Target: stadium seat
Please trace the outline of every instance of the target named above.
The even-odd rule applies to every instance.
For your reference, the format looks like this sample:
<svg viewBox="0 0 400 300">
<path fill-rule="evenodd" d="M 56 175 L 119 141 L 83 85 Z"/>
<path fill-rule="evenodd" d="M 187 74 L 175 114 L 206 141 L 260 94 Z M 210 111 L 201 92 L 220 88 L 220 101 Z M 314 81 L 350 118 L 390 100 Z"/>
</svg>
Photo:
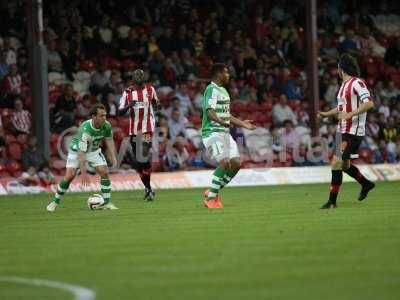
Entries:
<svg viewBox="0 0 400 300">
<path fill-rule="evenodd" d="M 8 154 L 11 159 L 18 160 L 18 161 L 21 160 L 22 153 L 22 149 L 19 143 L 15 142 L 11 142 L 13 143 L 8 144 L 7 149 L 8 147 Z"/>
</svg>

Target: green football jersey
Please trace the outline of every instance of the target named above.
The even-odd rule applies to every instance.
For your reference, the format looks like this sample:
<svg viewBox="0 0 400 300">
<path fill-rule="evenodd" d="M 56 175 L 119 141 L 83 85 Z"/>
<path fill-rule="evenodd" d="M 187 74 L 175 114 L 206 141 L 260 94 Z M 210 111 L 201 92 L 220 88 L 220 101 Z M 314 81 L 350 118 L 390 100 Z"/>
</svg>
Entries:
<svg viewBox="0 0 400 300">
<path fill-rule="evenodd" d="M 211 133 L 216 132 L 229 132 L 229 128 L 224 127 L 220 124 L 214 121 L 210 120 L 208 115 L 207 110 L 211 108 L 214 109 L 218 117 L 224 120 L 229 124 L 230 120 L 230 97 L 227 91 L 224 87 L 216 85 L 213 81 L 207 87 L 204 93 L 202 108 L 202 137 L 208 137 Z"/>
<path fill-rule="evenodd" d="M 111 124 L 107 121 L 105 121 L 101 128 L 97 129 L 92 126 L 92 120 L 90 119 L 81 123 L 76 134 L 72 139 L 70 143 L 70 149 L 74 151 L 93 152 L 99 149 L 100 144 L 103 138 L 112 138 L 112 128 Z"/>
</svg>

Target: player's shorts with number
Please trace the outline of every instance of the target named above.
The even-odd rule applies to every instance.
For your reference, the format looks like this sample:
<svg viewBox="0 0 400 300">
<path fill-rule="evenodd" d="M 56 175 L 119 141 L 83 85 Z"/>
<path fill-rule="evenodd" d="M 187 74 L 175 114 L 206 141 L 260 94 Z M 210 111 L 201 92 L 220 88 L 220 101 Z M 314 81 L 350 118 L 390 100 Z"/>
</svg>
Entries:
<svg viewBox="0 0 400 300">
<path fill-rule="evenodd" d="M 100 148 L 95 151 L 86 153 L 86 161 L 93 167 L 103 166 L 107 166 L 107 163 L 105 158 Z M 79 167 L 79 163 L 78 152 L 69 149 L 66 166 L 68 168 L 77 168 Z"/>
<path fill-rule="evenodd" d="M 223 159 L 227 159 L 236 158 L 240 157 L 237 144 L 229 133 L 221 132 L 214 132 L 207 137 L 203 137 L 203 143 L 207 150 L 210 155 L 217 161 L 219 161 Z"/>
</svg>

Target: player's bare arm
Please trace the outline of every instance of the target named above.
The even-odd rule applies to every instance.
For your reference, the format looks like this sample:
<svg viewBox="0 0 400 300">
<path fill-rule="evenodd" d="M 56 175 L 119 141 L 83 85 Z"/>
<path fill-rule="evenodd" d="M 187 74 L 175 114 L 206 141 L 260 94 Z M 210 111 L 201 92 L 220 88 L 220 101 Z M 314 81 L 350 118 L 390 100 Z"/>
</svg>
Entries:
<svg viewBox="0 0 400 300">
<path fill-rule="evenodd" d="M 350 119 L 355 116 L 359 115 L 368 111 L 374 108 L 374 102 L 372 101 L 368 101 L 368 102 L 361 104 L 358 109 L 355 110 L 351 112 L 340 112 L 338 116 L 339 120 L 345 120 Z"/>
<path fill-rule="evenodd" d="M 216 122 L 220 124 L 224 127 L 230 127 L 230 124 L 228 123 L 224 120 L 218 117 L 214 109 L 210 108 L 207 111 L 207 113 L 209 117 L 211 120 Z"/>
<path fill-rule="evenodd" d="M 89 183 L 86 167 L 86 153 L 80 150 L 78 152 L 78 156 L 79 164 L 81 175 L 81 182 L 83 186 L 87 186 Z"/>
<path fill-rule="evenodd" d="M 115 145 L 113 139 L 114 138 L 107 138 L 105 139 L 106 147 L 106 153 L 108 159 L 109 159 L 112 168 L 117 166 L 117 163 Z"/>
<path fill-rule="evenodd" d="M 253 124 L 251 123 L 254 121 L 250 120 L 241 120 L 233 116 L 230 116 L 230 120 L 231 124 L 235 125 L 237 127 L 241 127 L 250 130 L 255 130 L 256 128 L 257 127 Z"/>
<path fill-rule="evenodd" d="M 317 113 L 318 117 L 327 117 L 334 116 L 338 114 L 338 112 L 337 108 L 334 108 L 330 110 L 325 112 L 320 111 Z"/>
</svg>

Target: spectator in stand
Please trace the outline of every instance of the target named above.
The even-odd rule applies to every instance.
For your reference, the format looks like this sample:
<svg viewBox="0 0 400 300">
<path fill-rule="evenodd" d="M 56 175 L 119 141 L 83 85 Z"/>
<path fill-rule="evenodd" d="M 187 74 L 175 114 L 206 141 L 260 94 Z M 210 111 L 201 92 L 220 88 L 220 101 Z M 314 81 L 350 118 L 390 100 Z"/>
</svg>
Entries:
<svg viewBox="0 0 400 300">
<path fill-rule="evenodd" d="M 4 77 L 8 75 L 10 68 L 10 67 L 7 63 L 7 51 L 3 50 L 0 55 L 0 82 L 2 81 Z"/>
<path fill-rule="evenodd" d="M 387 142 L 392 141 L 394 142 L 400 134 L 396 125 L 394 116 L 393 118 L 391 115 L 387 120 L 387 123 L 384 128 L 382 128 L 380 135 L 381 139 L 382 139 Z"/>
<path fill-rule="evenodd" d="M 328 105 L 332 108 L 336 106 L 336 97 L 339 87 L 337 78 L 332 76 L 327 87 L 326 91 L 324 95 L 324 100 L 330 104 Z"/>
<path fill-rule="evenodd" d="M 105 103 L 103 104 L 105 105 L 108 117 L 114 118 L 117 117 L 118 113 L 118 108 L 115 100 L 115 96 L 112 92 L 108 92 L 104 100 Z"/>
<path fill-rule="evenodd" d="M 388 117 L 389 117 L 391 113 L 390 109 L 389 100 L 386 98 L 384 98 L 383 102 L 380 107 L 379 106 L 378 112 L 384 115 L 385 121 L 386 121 Z"/>
<path fill-rule="evenodd" d="M 26 171 L 27 172 L 23 172 L 18 180 L 20 184 L 24 185 L 25 186 L 39 186 L 40 184 L 40 179 L 37 173 L 37 169 L 33 166 L 29 166 Z"/>
<path fill-rule="evenodd" d="M 168 55 L 172 53 L 175 49 L 174 43 L 175 45 L 174 37 L 172 36 L 173 32 L 171 28 L 170 27 L 166 27 L 168 28 L 165 28 L 161 36 L 158 41 L 158 45 L 163 54 Z"/>
<path fill-rule="evenodd" d="M 188 116 L 193 115 L 194 112 L 192 103 L 188 93 L 188 89 L 187 84 L 182 82 L 183 83 L 181 83 L 177 85 L 176 96 L 180 101 L 180 107 L 181 107 L 180 111 L 182 115 L 183 116 L 187 117 Z"/>
<path fill-rule="evenodd" d="M 182 117 L 180 111 L 176 109 L 175 108 L 172 112 L 171 117 L 168 123 L 170 139 L 174 140 L 177 136 L 186 136 L 186 119 Z"/>
<path fill-rule="evenodd" d="M 120 58 L 123 59 L 133 59 L 135 58 L 135 54 L 137 50 L 136 48 L 139 42 L 139 36 L 135 28 L 131 28 L 129 32 L 128 37 L 120 40 L 119 43 Z"/>
<path fill-rule="evenodd" d="M 3 46 L 3 51 L 7 52 L 6 53 L 6 63 L 11 66 L 12 65 L 16 65 L 17 63 L 17 54 L 14 48 L 12 47 L 11 43 L 11 39 L 12 38 L 8 37 L 4 39 Z"/>
<path fill-rule="evenodd" d="M 51 125 L 52 132 L 60 133 L 65 130 L 73 126 L 75 121 L 76 109 L 77 107 L 76 100 L 72 86 L 69 84 L 65 86 L 63 94 L 58 98 L 55 106 L 52 112 L 51 123 L 52 121 L 52 127 Z"/>
<path fill-rule="evenodd" d="M 381 140 L 379 144 L 379 148 L 375 151 L 374 152 L 374 163 L 395 163 L 396 161 L 396 153 L 389 151 L 388 152 L 387 142 L 386 144 L 385 140 Z"/>
<path fill-rule="evenodd" d="M 48 41 L 47 49 L 48 63 L 48 70 L 51 72 L 57 72 L 61 73 L 63 71 L 62 60 L 61 56 L 60 55 L 57 50 L 57 43 L 55 39 Z"/>
<path fill-rule="evenodd" d="M 79 118 L 84 119 L 88 119 L 90 116 L 90 112 L 92 104 L 90 96 L 91 95 L 85 95 L 83 96 L 81 101 L 78 102 L 76 112 L 76 116 Z"/>
<path fill-rule="evenodd" d="M 400 38 L 399 36 L 396 40 L 396 42 L 389 46 L 385 54 L 385 58 L 384 59 L 387 64 L 392 66 L 396 68 L 400 68 Z"/>
<path fill-rule="evenodd" d="M 12 129 L 15 134 L 23 133 L 28 134 L 29 134 L 31 130 L 32 120 L 31 115 L 28 111 L 24 109 L 22 100 L 18 97 L 15 101 L 14 106 L 15 110 L 14 111 L 11 115 L 11 122 L 13 127 Z"/>
<path fill-rule="evenodd" d="M 1 115 L 0 116 L 0 163 L 4 163 L 4 162 L 6 158 L 7 153 L 6 152 L 6 145 L 4 136 L 4 132 Z"/>
<path fill-rule="evenodd" d="M 366 130 L 367 136 L 369 136 L 375 140 L 376 142 L 379 138 L 380 132 L 381 129 L 376 119 L 376 114 L 374 113 L 368 113 L 367 117 L 368 121 L 366 126 Z"/>
<path fill-rule="evenodd" d="M 181 137 L 177 137 L 172 144 L 167 146 L 166 153 L 163 160 L 164 165 L 164 169 L 170 171 L 184 170 L 189 165 L 190 161 L 190 156 L 185 146 L 185 139 Z"/>
<path fill-rule="evenodd" d="M 354 33 L 355 32 L 351 29 L 347 29 L 345 33 L 345 36 L 343 40 L 340 45 L 340 53 L 344 53 L 346 52 L 356 57 L 358 56 L 359 52 L 359 45 Z"/>
<path fill-rule="evenodd" d="M 175 110 L 181 111 L 181 104 L 179 98 L 178 98 L 175 96 L 170 100 L 171 102 L 169 106 L 162 108 L 161 113 L 170 120 L 172 113 L 173 110 Z"/>
<path fill-rule="evenodd" d="M 299 146 L 300 141 L 300 137 L 299 135 L 294 128 L 293 123 L 291 120 L 285 120 L 283 123 L 283 128 L 282 141 L 285 146 L 286 144 L 287 149 L 291 150 Z"/>
<path fill-rule="evenodd" d="M 96 96 L 99 94 L 101 94 L 105 93 L 109 90 L 110 86 L 110 82 L 111 72 L 106 68 L 106 64 L 102 61 L 99 65 L 97 69 L 92 75 L 91 77 L 90 88 L 91 93 Z"/>
<path fill-rule="evenodd" d="M 400 90 L 398 89 L 393 81 L 389 81 L 387 85 L 387 88 L 382 90 L 382 96 L 390 100 L 400 100 Z"/>
<path fill-rule="evenodd" d="M 297 125 L 297 121 L 296 116 L 293 111 L 287 104 L 287 98 L 285 94 L 281 94 L 279 97 L 279 102 L 274 105 L 272 113 L 273 120 L 275 125 L 281 125 L 283 124 L 285 120 L 290 120 L 295 125 Z"/>
<path fill-rule="evenodd" d="M 22 80 L 21 76 L 18 72 L 18 67 L 14 64 L 10 65 L 10 69 L 9 73 L 3 80 L 3 91 L 5 95 L 5 102 L 4 100 L 3 106 L 8 107 L 10 108 L 14 106 L 14 101 L 17 97 L 21 95 L 22 87 Z"/>
<path fill-rule="evenodd" d="M 23 170 L 29 170 L 27 169 L 31 166 L 35 166 L 36 170 L 39 170 L 43 168 L 48 163 L 42 151 L 38 148 L 38 144 L 37 139 L 35 136 L 31 136 L 28 141 L 28 147 L 23 151 L 21 161 L 22 159 L 22 166 Z"/>
<path fill-rule="evenodd" d="M 54 174 L 52 173 L 49 165 L 48 164 L 44 164 L 46 165 L 43 165 L 42 169 L 38 174 L 38 176 L 40 180 L 41 185 L 44 187 L 48 187 L 56 183 Z"/>
</svg>

